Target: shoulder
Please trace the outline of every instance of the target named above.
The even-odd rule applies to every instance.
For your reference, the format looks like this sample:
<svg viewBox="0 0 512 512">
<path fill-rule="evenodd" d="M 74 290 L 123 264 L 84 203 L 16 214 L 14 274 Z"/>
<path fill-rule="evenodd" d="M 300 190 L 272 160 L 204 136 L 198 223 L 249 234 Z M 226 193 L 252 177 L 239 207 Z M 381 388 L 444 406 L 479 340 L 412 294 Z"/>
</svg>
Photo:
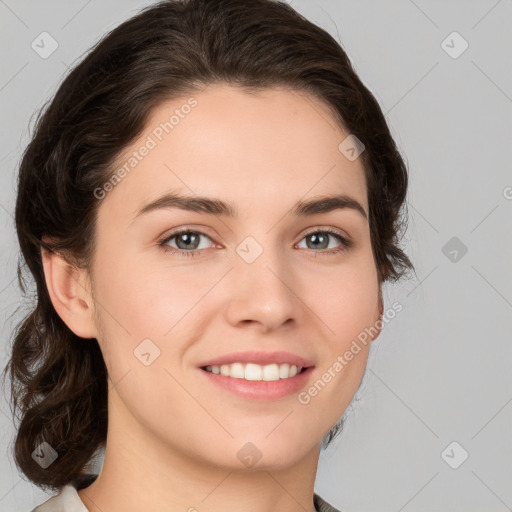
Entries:
<svg viewBox="0 0 512 512">
<path fill-rule="evenodd" d="M 29 512 L 88 512 L 88 510 L 83 503 L 80 498 L 77 491 L 89 485 L 96 479 L 97 475 L 95 474 L 83 474 L 85 475 L 80 475 L 71 483 L 64 486 L 58 494 L 51 497 L 44 502 L 33 509 Z"/>
<path fill-rule="evenodd" d="M 50 498 L 32 510 L 31 512 L 87 512 L 86 508 L 83 504 L 78 495 L 76 488 L 73 485 L 69 484 L 64 486 L 58 494 Z"/>
<path fill-rule="evenodd" d="M 314 501 L 315 509 L 319 512 L 341 512 L 341 511 L 333 507 L 316 493 L 314 493 Z"/>
<path fill-rule="evenodd" d="M 63 487 L 61 491 L 57 495 L 53 496 L 32 510 L 31 512 L 88 512 L 87 508 L 85 507 L 78 494 L 77 489 L 88 486 L 81 483 L 83 485 L 77 484 L 69 484 Z M 314 493 L 314 503 L 315 507 L 318 512 L 342 512 L 333 507 L 316 493 Z"/>
</svg>

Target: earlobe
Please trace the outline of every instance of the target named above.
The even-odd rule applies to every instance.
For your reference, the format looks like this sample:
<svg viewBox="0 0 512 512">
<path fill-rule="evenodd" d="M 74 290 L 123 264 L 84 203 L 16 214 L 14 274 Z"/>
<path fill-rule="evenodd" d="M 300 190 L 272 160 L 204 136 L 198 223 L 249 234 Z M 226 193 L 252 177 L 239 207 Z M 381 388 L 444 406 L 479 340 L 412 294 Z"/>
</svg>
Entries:
<svg viewBox="0 0 512 512">
<path fill-rule="evenodd" d="M 42 247 L 41 254 L 46 284 L 49 295 L 56 312 L 67 326 L 78 336 L 84 338 L 96 338 L 97 334 L 94 316 L 94 304 L 90 291 L 90 285 L 88 273 L 85 269 L 79 269 L 70 264 L 59 254 Z"/>
</svg>

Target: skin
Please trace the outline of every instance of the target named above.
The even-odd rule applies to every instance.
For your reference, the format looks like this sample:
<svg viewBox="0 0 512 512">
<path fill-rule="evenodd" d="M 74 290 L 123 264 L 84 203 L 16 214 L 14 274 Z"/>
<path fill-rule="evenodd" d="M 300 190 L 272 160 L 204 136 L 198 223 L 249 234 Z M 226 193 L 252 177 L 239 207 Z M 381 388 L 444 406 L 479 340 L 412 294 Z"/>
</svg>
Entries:
<svg viewBox="0 0 512 512">
<path fill-rule="evenodd" d="M 322 438 L 342 415 L 358 388 L 367 362 L 369 342 L 306 406 L 298 402 L 297 393 L 275 401 L 247 401 L 209 382 L 197 367 L 201 361 L 234 351 L 257 349 L 262 351 L 285 350 L 310 358 L 316 365 L 305 390 L 319 379 L 365 328 L 375 325 L 383 311 L 368 221 L 354 210 L 347 208 L 300 218 L 289 213 L 297 201 L 338 193 L 356 198 L 368 213 L 367 190 L 361 158 L 350 162 L 337 148 L 347 134 L 321 102 L 300 92 L 275 88 L 252 94 L 237 88 L 218 84 L 192 94 L 198 105 L 102 200 L 98 212 L 97 243 L 90 274 L 65 262 L 61 257 L 43 252 L 45 275 L 50 296 L 58 314 L 79 337 L 98 339 L 109 373 L 109 427 L 103 468 L 96 482 L 77 493 L 91 511 L 200 511 L 296 512 L 313 511 L 314 484 Z M 241 214 L 236 219 L 177 209 L 162 209 L 134 217 L 143 206 L 168 191 L 217 197 L 236 206 Z M 202 232 L 198 256 L 188 257 L 164 251 L 157 241 L 181 226 Z M 154 110 L 141 137 L 127 148 L 119 162 L 141 146 L 156 127 L 188 100 L 191 95 L 162 104 Z M 317 249 L 307 234 L 316 233 L 328 227 L 353 240 L 353 247 L 339 253 L 325 253 L 341 245 L 334 236 Z M 147 337 L 160 349 L 160 355 L 147 367 L 134 354 L 135 348 Z M 235 249 L 249 235 L 264 249 L 261 255 L 249 265 Z M 262 455 L 253 467 L 244 466 L 236 453 L 250 441 Z M 185 253 L 183 241 L 173 238 L 168 245 Z"/>
</svg>

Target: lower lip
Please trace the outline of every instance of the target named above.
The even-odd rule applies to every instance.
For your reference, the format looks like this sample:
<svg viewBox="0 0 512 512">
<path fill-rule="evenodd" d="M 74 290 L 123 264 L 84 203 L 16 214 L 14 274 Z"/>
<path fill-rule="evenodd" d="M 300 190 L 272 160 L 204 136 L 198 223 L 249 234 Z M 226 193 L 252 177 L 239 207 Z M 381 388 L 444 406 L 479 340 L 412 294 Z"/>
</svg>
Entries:
<svg viewBox="0 0 512 512">
<path fill-rule="evenodd" d="M 243 398 L 248 399 L 264 401 L 269 401 L 281 399 L 297 392 L 305 386 L 311 375 L 314 368 L 313 366 L 300 373 L 293 377 L 271 381 L 253 381 L 215 374 L 202 369 L 199 370 L 212 382 Z"/>
</svg>

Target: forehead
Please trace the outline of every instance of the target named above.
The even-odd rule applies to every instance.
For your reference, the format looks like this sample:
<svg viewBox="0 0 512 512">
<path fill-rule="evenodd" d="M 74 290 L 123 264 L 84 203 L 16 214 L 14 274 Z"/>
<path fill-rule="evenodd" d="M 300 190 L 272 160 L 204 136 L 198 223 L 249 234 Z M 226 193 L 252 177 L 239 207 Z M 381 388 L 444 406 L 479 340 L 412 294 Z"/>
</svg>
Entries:
<svg viewBox="0 0 512 512">
<path fill-rule="evenodd" d="M 253 93 L 229 85 L 216 85 L 160 104 L 152 112 L 141 135 L 118 158 L 113 171 L 124 169 L 123 176 L 108 194 L 104 202 L 133 215 L 147 202 L 170 190 L 193 195 L 222 197 L 226 201 L 237 205 L 239 210 L 256 207 L 263 202 L 268 205 L 277 205 L 289 202 L 294 203 L 309 196 L 342 193 L 356 197 L 367 210 L 366 189 L 363 165 L 360 158 L 353 161 L 346 158 L 339 148 L 340 143 L 349 135 L 336 121 L 325 104 L 306 93 L 280 88 L 266 89 Z"/>
</svg>

